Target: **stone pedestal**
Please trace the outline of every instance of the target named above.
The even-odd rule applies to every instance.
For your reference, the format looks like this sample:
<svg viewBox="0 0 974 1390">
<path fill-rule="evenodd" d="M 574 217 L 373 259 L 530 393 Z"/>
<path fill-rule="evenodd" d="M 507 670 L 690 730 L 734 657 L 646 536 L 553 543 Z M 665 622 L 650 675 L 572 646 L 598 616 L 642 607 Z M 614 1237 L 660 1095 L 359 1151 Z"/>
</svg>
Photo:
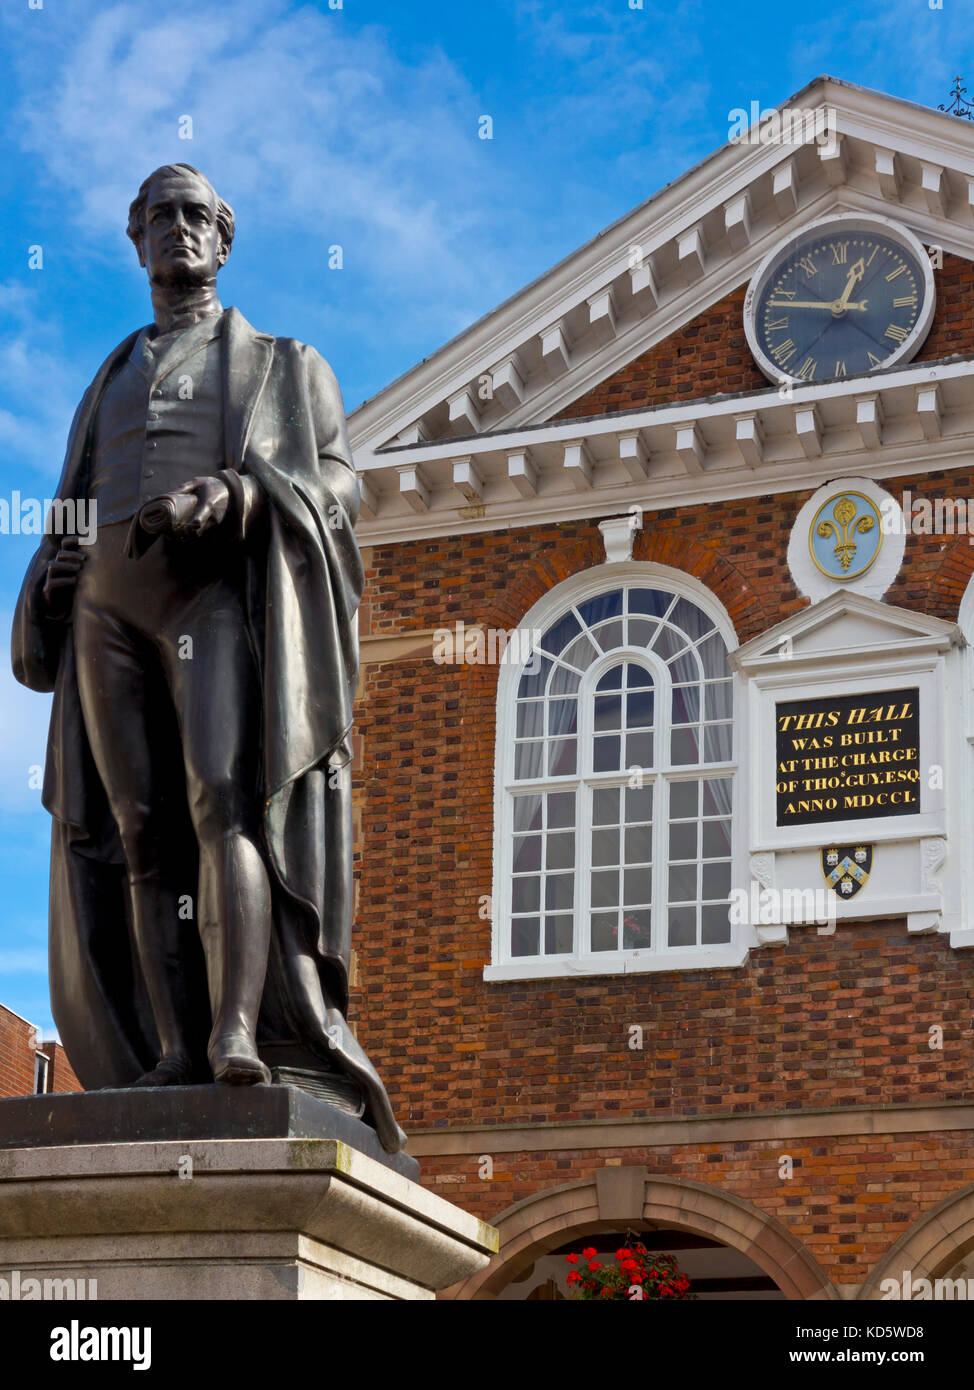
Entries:
<svg viewBox="0 0 974 1390">
<path fill-rule="evenodd" d="M 152 1139 L 54 1143 L 0 1149 L 0 1272 L 9 1282 L 16 1271 L 18 1298 L 32 1297 L 27 1280 L 74 1280 L 77 1294 L 102 1299 L 300 1300 L 305 1299 L 425 1299 L 483 1268 L 497 1248 L 494 1229 L 422 1187 L 396 1168 L 414 1159 L 370 1156 L 339 1137 L 285 1136 Z M 255 1106 L 273 1109 L 273 1101 L 256 1093 L 279 1088 L 254 1088 L 237 1099 L 216 1087 L 207 1089 L 226 1115 Z M 72 1102 L 75 1125 L 85 1128 L 82 1101 L 104 1104 L 105 1092 L 90 1096 L 35 1098 L 47 1105 Z M 174 1099 L 142 1101 L 148 1093 L 125 1093 L 150 1119 L 153 1105 L 174 1106 Z M 36 1102 L 0 1102 L 0 1127 L 10 1144 L 9 1108 Z"/>
</svg>

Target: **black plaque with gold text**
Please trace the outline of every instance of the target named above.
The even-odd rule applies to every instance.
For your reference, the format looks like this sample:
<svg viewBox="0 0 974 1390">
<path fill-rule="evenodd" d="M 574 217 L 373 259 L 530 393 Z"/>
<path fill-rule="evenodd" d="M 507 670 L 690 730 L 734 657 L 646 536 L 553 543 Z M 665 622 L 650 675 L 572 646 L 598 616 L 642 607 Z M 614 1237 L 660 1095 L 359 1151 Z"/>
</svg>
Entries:
<svg viewBox="0 0 974 1390">
<path fill-rule="evenodd" d="M 919 690 L 910 689 L 782 702 L 776 705 L 776 761 L 777 822 L 778 826 L 810 824 L 912 814 L 920 812 L 919 717 Z"/>
</svg>

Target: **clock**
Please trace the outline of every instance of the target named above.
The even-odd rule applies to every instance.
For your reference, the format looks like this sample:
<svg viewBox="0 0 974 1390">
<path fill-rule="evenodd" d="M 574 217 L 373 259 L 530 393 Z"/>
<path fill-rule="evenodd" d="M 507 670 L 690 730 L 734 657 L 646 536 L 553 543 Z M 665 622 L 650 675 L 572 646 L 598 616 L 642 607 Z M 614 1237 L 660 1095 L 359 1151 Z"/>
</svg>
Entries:
<svg viewBox="0 0 974 1390">
<path fill-rule="evenodd" d="M 769 252 L 752 277 L 745 299 L 744 324 L 749 347 L 763 373 L 774 382 L 813 382 L 859 376 L 913 358 L 928 333 L 935 307 L 935 288 L 930 259 L 920 241 L 904 227 L 883 217 L 852 214 L 829 217 L 813 224 Z"/>
</svg>

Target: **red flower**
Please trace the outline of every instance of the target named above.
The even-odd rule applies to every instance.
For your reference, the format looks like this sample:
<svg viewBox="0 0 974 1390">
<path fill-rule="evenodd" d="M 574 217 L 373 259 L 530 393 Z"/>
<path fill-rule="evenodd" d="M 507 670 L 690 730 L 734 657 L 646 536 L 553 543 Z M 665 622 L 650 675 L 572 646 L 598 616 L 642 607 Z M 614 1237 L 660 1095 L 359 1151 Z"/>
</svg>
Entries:
<svg viewBox="0 0 974 1390">
<path fill-rule="evenodd" d="M 616 1259 L 628 1259 L 632 1257 L 632 1251 L 627 1248 L 621 1248 L 616 1253 Z"/>
<path fill-rule="evenodd" d="M 577 1271 L 572 1271 L 567 1276 L 567 1283 L 573 1284 L 581 1281 L 581 1276 Z"/>
<path fill-rule="evenodd" d="M 567 1262 L 573 1265 L 577 1263 L 579 1259 L 579 1255 L 576 1253 L 570 1253 L 565 1256 Z"/>
<path fill-rule="evenodd" d="M 597 1252 L 594 1247 L 587 1247 L 583 1249 L 581 1253 L 584 1258 L 591 1260 L 596 1256 Z"/>
<path fill-rule="evenodd" d="M 589 1272 L 594 1272 L 603 1268 L 602 1262 L 593 1261 L 589 1263 Z"/>
</svg>

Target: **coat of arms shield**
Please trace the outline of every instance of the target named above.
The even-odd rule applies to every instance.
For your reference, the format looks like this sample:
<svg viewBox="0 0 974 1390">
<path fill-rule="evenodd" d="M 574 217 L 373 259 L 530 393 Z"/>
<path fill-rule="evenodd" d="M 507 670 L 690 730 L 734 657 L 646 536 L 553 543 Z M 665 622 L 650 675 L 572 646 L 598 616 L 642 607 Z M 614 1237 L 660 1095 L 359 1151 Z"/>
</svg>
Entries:
<svg viewBox="0 0 974 1390">
<path fill-rule="evenodd" d="M 864 887 L 870 876 L 874 847 L 870 845 L 836 846 L 821 849 L 822 872 L 826 882 L 838 897 L 847 900 L 852 898 Z"/>
</svg>

